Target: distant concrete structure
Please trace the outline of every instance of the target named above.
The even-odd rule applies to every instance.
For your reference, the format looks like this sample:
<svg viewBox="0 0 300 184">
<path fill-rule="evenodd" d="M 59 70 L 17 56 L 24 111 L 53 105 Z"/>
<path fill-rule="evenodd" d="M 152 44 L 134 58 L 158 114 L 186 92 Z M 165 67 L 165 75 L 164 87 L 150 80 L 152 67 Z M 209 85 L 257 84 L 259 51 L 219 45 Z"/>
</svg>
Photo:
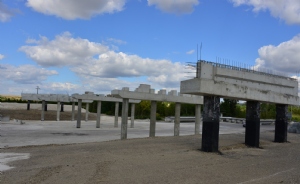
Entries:
<svg viewBox="0 0 300 184">
<path fill-rule="evenodd" d="M 101 102 L 103 101 L 116 102 L 115 115 L 116 116 L 115 119 L 114 127 L 118 127 L 118 119 L 119 103 L 123 101 L 122 100 L 118 98 L 106 96 L 102 94 L 95 94 L 92 92 L 84 92 L 86 93 L 81 95 L 79 94 L 74 94 L 70 97 L 74 100 L 78 100 L 78 115 L 80 112 L 79 105 L 79 103 L 81 107 L 81 101 L 83 100 L 91 102 L 96 101 L 97 101 L 97 113 L 96 128 L 100 128 L 101 114 Z M 81 117 L 78 116 L 77 119 L 77 128 L 81 128 Z M 135 104 L 140 102 L 140 100 L 129 100 L 129 103 Z M 134 115 L 131 121 L 133 122 L 134 120 Z M 132 111 L 134 112 L 135 109 L 133 107 Z M 86 122 L 87 120 L 87 113 L 86 115 Z M 133 128 L 133 123 L 132 126 Z"/>
<path fill-rule="evenodd" d="M 270 74 L 249 69 L 201 60 L 197 64 L 197 71 L 196 78 L 188 80 L 181 81 L 180 91 L 185 94 L 204 95 L 203 133 L 202 134 L 202 151 L 213 152 L 218 151 L 218 145 L 220 110 L 220 97 L 247 101 L 246 124 L 245 144 L 254 147 L 259 147 L 260 113 L 260 102 L 275 103 L 277 115 L 275 123 L 275 142 L 287 142 L 287 105 L 299 105 L 298 88 L 298 82 L 296 79 Z"/>
<path fill-rule="evenodd" d="M 60 119 L 60 112 L 63 112 L 64 110 L 64 102 L 67 103 L 72 102 L 72 121 L 74 121 L 75 117 L 75 104 L 77 101 L 77 100 L 72 98 L 68 95 L 60 94 L 41 94 L 25 93 L 21 93 L 21 99 L 24 100 L 28 100 L 27 105 L 27 110 L 30 110 L 30 101 L 42 101 L 42 107 L 41 116 L 41 120 L 44 121 L 44 111 L 47 111 L 47 102 L 57 102 L 57 119 L 55 120 L 59 121 Z M 88 104 L 89 103 L 93 102 L 92 101 L 84 100 L 83 102 Z"/>
<path fill-rule="evenodd" d="M 151 101 L 150 124 L 149 137 L 155 137 L 156 115 L 157 101 L 175 102 L 176 104 L 175 114 L 174 129 L 174 136 L 179 136 L 180 126 L 180 103 L 196 104 L 196 116 L 197 118 L 195 124 L 195 133 L 199 133 L 199 130 L 196 129 L 200 127 L 200 114 L 201 109 L 200 105 L 203 104 L 203 98 L 198 96 L 184 95 L 178 95 L 176 90 L 172 90 L 167 94 L 165 89 L 161 90 L 156 94 L 154 89 L 151 89 L 151 86 L 146 84 L 142 84 L 134 91 L 129 91 L 129 87 L 126 87 L 121 90 L 113 90 L 112 93 L 113 96 L 123 99 L 122 114 L 122 120 L 121 139 L 127 139 L 127 129 L 128 107 L 128 99 L 148 100 Z"/>
<path fill-rule="evenodd" d="M 44 121 L 44 112 L 46 108 L 46 102 L 49 101 L 53 102 L 57 102 L 57 121 L 61 120 L 60 119 L 60 103 L 63 102 L 70 102 L 70 99 L 68 95 L 58 94 L 41 94 L 25 93 L 21 93 L 21 99 L 24 100 L 28 100 L 27 106 L 27 110 L 31 109 L 30 108 L 30 101 L 42 101 L 41 119 L 41 121 Z"/>
</svg>

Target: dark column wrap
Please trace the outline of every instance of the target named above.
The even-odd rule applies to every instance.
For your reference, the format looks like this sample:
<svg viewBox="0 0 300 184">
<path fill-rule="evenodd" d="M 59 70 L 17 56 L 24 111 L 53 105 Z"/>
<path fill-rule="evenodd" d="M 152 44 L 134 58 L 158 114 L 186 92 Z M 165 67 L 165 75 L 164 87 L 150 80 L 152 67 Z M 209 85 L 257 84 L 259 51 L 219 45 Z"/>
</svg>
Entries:
<svg viewBox="0 0 300 184">
<path fill-rule="evenodd" d="M 203 113 L 203 118 L 202 139 L 202 146 L 201 150 L 207 152 L 216 152 L 218 151 L 219 143 L 219 130 L 220 110 L 220 97 L 214 96 L 204 96 Z"/>
<path fill-rule="evenodd" d="M 45 106 L 44 111 L 47 111 L 47 102 L 45 102 Z"/>
<path fill-rule="evenodd" d="M 28 100 L 27 103 L 27 110 L 30 110 L 30 100 Z"/>
<path fill-rule="evenodd" d="M 64 112 L 64 104 L 65 103 L 61 102 L 61 110 L 59 111 Z"/>
<path fill-rule="evenodd" d="M 252 147 L 259 147 L 260 129 L 260 102 L 256 101 L 247 101 L 246 110 L 246 123 L 245 140 L 245 144 Z"/>
<path fill-rule="evenodd" d="M 276 112 L 275 129 L 275 142 L 281 142 L 279 143 L 286 142 L 287 142 L 287 135 L 288 117 L 288 105 L 276 104 Z"/>
</svg>

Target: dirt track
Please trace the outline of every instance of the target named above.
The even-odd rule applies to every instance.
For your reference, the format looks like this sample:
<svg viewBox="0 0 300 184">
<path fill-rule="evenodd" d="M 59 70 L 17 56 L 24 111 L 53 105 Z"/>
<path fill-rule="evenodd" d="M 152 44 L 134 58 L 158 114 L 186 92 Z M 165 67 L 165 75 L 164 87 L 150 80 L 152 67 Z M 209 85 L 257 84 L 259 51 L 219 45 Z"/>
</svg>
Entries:
<svg viewBox="0 0 300 184">
<path fill-rule="evenodd" d="M 201 135 L 194 136 L 164 137 L 111 141 L 107 142 L 64 145 L 35 146 L 0 149 L 0 153 L 30 153 L 30 158 L 26 160 L 21 160 L 9 163 L 10 166 L 14 166 L 16 168 L 0 173 L 0 184 L 25 184 L 53 183 L 72 184 L 77 183 L 81 184 L 100 183 L 206 183 L 300 183 L 300 134 L 288 134 L 289 143 L 273 143 L 274 132 L 262 132 L 260 141 L 261 149 L 253 148 L 249 148 L 244 145 L 244 134 L 220 135 L 220 153 L 206 153 L 198 150 L 201 148 Z M 29 117 L 40 119 L 40 111 L 36 110 L 4 110 L 0 110 L 15 119 L 24 119 Z M 56 111 L 49 111 L 45 114 L 47 120 L 47 113 L 52 114 L 49 119 L 54 120 L 56 117 Z M 62 114 L 61 119 L 66 118 L 71 119 L 71 112 L 66 112 L 66 116 Z"/>
<path fill-rule="evenodd" d="M 201 136 L 166 137 L 113 141 L 98 143 L 78 144 L 61 146 L 60 145 L 29 147 L 4 149 L 0 152 L 31 153 L 30 159 L 18 161 L 9 164 L 17 168 L 5 172 L 0 175 L 0 183 L 6 184 L 11 183 L 90 183 L 300 183 L 300 159 L 299 155 L 300 147 L 300 136 L 296 134 L 289 134 L 290 143 L 281 144 L 272 142 L 274 132 L 265 132 L 261 137 L 261 141 L 262 149 L 247 148 L 242 144 L 244 135 L 240 134 L 228 135 L 220 135 L 220 148 L 221 154 L 213 153 L 205 153 L 198 150 L 201 144 Z"/>
</svg>

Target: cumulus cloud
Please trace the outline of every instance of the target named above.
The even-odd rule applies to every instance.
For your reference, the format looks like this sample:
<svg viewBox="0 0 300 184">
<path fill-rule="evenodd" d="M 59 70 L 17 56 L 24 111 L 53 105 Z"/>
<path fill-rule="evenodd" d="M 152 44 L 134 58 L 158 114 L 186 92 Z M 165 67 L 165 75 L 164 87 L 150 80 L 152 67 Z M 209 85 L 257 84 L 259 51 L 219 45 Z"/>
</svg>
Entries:
<svg viewBox="0 0 300 184">
<path fill-rule="evenodd" d="M 268 68 L 288 73 L 293 73 L 300 72 L 300 34 L 290 40 L 282 43 L 276 46 L 272 45 L 265 46 L 261 47 L 258 51 L 260 57 L 256 59 L 256 67 L 259 68 Z"/>
<path fill-rule="evenodd" d="M 58 73 L 54 70 L 47 70 L 43 68 L 36 67 L 32 65 L 13 66 L 13 65 L 6 64 L 2 64 L 1 66 L 0 64 L 0 75 L 1 79 L 16 82 L 14 83 L 27 84 L 37 84 L 47 79 L 48 76 L 57 75 Z"/>
<path fill-rule="evenodd" d="M 1 22 L 5 22 L 9 21 L 12 16 L 14 16 L 14 15 L 16 11 L 16 10 L 9 9 L 7 6 L 0 1 L 0 20 Z"/>
<path fill-rule="evenodd" d="M 0 54 L 0 59 L 1 61 L 4 57 L 4 55 Z"/>
<path fill-rule="evenodd" d="M 97 43 L 91 42 L 85 39 L 77 38 L 72 38 L 70 33 L 66 32 L 57 36 L 54 40 L 50 41 L 46 37 L 40 36 L 40 40 L 36 40 L 32 39 L 26 41 L 28 43 L 36 44 L 34 45 L 23 46 L 18 50 L 25 52 L 28 57 L 35 61 L 42 66 L 62 66 L 75 65 L 83 63 L 89 60 L 96 54 L 108 51 L 108 47 Z"/>
<path fill-rule="evenodd" d="M 235 6 L 239 6 L 244 5 L 253 6 L 253 11 L 256 12 L 262 11 L 269 10 L 272 16 L 276 17 L 285 21 L 286 23 L 291 24 L 300 24 L 300 1 L 298 0 L 230 0 L 234 5 Z"/>
<path fill-rule="evenodd" d="M 161 0 L 148 0 L 148 5 L 151 6 L 155 6 L 156 8 L 161 10 L 161 11 L 169 13 L 182 14 L 192 13 L 194 9 L 194 6 L 196 6 L 199 4 L 199 0 Z"/>
<path fill-rule="evenodd" d="M 80 85 L 67 82 L 63 83 L 64 82 L 52 82 L 50 83 L 45 83 L 39 86 L 41 88 L 41 92 L 44 93 L 51 93 L 64 94 L 68 94 L 70 95 L 74 93 L 75 90 L 76 92 L 77 93 L 84 93 L 84 91 L 77 91 L 82 89 Z"/>
<path fill-rule="evenodd" d="M 124 78 L 133 77 L 137 78 L 142 77 L 147 79 L 147 82 L 152 82 L 159 87 L 179 87 L 180 81 L 185 79 L 184 65 L 178 63 L 174 63 L 169 60 L 144 58 L 140 57 L 137 55 L 132 55 L 121 52 L 117 52 L 104 45 L 80 38 L 72 38 L 70 34 L 64 34 L 56 36 L 54 40 L 49 40 L 41 35 L 40 40 L 30 40 L 31 45 L 22 46 L 20 50 L 24 52 L 33 60 L 38 64 L 42 66 L 67 66 L 71 68 L 69 69 L 85 80 L 86 85 L 92 85 L 103 84 L 102 80 L 106 80 L 112 82 L 112 84 L 127 84 L 125 81 L 121 82 L 119 78 Z M 114 86 L 105 84 L 106 88 L 114 89 Z M 91 79 L 95 79 L 93 84 Z"/>
<path fill-rule="evenodd" d="M 49 0 L 45 1 L 37 0 L 27 0 L 26 5 L 31 8 L 38 12 L 48 15 L 54 15 L 61 18 L 69 20 L 82 19 L 89 19 L 93 16 L 100 14 L 107 13 L 114 13 L 123 10 L 126 0 L 83 0 L 85 1 L 79 0 Z"/>
</svg>

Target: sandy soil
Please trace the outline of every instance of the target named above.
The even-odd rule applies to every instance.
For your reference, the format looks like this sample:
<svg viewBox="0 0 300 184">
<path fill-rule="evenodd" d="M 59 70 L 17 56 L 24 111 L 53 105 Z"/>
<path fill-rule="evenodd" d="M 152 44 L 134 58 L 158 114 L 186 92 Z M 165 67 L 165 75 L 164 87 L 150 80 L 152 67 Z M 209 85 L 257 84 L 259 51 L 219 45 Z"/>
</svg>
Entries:
<svg viewBox="0 0 300 184">
<path fill-rule="evenodd" d="M 0 149 L 0 153 L 30 153 L 29 159 L 10 162 L 9 165 L 16 168 L 0 173 L 0 184 L 9 184 L 13 183 L 20 184 L 37 184 L 41 183 L 45 184 L 52 183 L 73 184 L 78 183 L 82 184 L 105 183 L 213 183 L 300 183 L 300 134 L 288 134 L 289 143 L 273 143 L 274 132 L 262 132 L 260 142 L 261 148 L 249 148 L 244 145 L 244 134 L 240 134 L 220 135 L 219 153 L 207 153 L 200 151 L 201 147 L 201 135 L 194 136 L 164 137 L 122 140 L 94 143 L 63 145 L 32 146 Z"/>
<path fill-rule="evenodd" d="M 0 103 L 0 114 L 3 116 L 9 116 L 11 120 L 12 119 L 25 120 L 40 120 L 41 118 L 41 104 L 31 104 L 31 106 L 30 110 L 27 110 L 27 104 L 9 103 Z M 48 104 L 48 109 L 45 113 L 44 117 L 45 121 L 50 120 L 48 121 L 52 121 L 56 120 L 57 114 L 57 105 L 55 104 Z M 64 112 L 60 112 L 60 120 L 71 120 L 72 115 L 71 110 L 72 109 L 71 105 L 64 105 Z M 96 120 L 96 113 L 89 113 L 89 120 Z M 85 109 L 82 109 L 82 113 L 81 117 L 83 121 L 85 118 Z M 77 106 L 76 108 L 75 115 L 75 119 L 77 119 Z"/>
</svg>

